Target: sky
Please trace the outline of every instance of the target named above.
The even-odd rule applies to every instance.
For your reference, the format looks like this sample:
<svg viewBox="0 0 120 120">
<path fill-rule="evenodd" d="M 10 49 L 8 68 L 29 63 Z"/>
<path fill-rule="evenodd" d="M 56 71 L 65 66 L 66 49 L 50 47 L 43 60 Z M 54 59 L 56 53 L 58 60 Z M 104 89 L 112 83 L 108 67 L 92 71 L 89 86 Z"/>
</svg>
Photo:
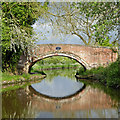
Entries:
<svg viewBox="0 0 120 120">
<path fill-rule="evenodd" d="M 52 29 L 49 22 L 47 23 L 39 24 L 41 23 L 40 20 L 39 18 L 39 20 L 35 22 L 32 26 L 34 30 L 35 34 L 36 33 L 33 37 L 37 37 L 38 38 L 36 44 L 77 44 L 84 45 L 82 41 L 78 36 L 69 34 L 70 35 L 55 35 L 52 33 Z M 111 43 L 114 39 L 115 37 L 115 34 L 118 34 L 118 31 L 111 31 L 110 34 L 112 36 L 110 40 Z"/>
<path fill-rule="evenodd" d="M 52 29 L 49 24 L 51 23 L 46 23 L 41 25 L 39 21 L 41 20 L 39 18 L 39 20 L 35 22 L 32 26 L 36 34 L 37 35 L 32 36 L 35 37 L 39 38 L 38 39 L 36 43 L 39 44 L 79 44 L 83 45 L 83 43 L 80 39 L 80 38 L 75 35 L 69 35 L 71 34 L 67 35 L 55 35 L 52 33 Z"/>
</svg>

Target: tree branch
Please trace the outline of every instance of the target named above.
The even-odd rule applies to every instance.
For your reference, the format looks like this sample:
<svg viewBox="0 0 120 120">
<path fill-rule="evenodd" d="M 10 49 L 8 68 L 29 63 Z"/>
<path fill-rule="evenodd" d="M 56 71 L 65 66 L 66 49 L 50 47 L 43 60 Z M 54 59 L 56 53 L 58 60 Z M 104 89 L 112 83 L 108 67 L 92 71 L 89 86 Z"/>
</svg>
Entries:
<svg viewBox="0 0 120 120">
<path fill-rule="evenodd" d="M 74 34 L 78 36 L 80 38 L 81 38 L 85 45 L 89 45 L 80 34 L 79 34 L 74 31 L 72 34 Z"/>
</svg>

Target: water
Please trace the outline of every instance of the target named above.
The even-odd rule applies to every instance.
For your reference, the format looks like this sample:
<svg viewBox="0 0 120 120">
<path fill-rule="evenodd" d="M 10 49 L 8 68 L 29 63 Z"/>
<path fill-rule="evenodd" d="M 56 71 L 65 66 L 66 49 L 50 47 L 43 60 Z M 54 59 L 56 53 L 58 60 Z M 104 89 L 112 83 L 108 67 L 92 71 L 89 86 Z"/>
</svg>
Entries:
<svg viewBox="0 0 120 120">
<path fill-rule="evenodd" d="M 47 77 L 40 82 L 32 84 L 23 88 L 16 89 L 14 90 L 10 90 L 2 93 L 2 114 L 3 118 L 117 118 L 118 116 L 118 99 L 116 99 L 116 93 L 112 90 L 108 89 L 109 93 L 110 94 L 105 94 L 108 93 L 108 92 L 104 92 L 105 90 L 95 87 L 95 88 L 90 85 L 86 85 L 86 87 L 82 90 L 83 84 L 84 86 L 83 82 L 78 82 L 74 77 L 76 70 L 72 69 L 68 69 L 64 70 L 49 70 L 44 72 L 47 74 Z M 62 99 L 53 99 L 53 97 L 62 97 Z M 108 95 L 111 94 L 112 96 Z M 52 98 L 49 97 L 51 96 Z"/>
<path fill-rule="evenodd" d="M 65 97 L 70 96 L 81 90 L 83 88 L 84 84 L 80 82 L 77 82 L 77 81 L 73 79 L 73 80 L 67 77 L 65 77 L 58 75 L 56 78 L 55 76 L 51 82 L 49 82 L 48 83 L 47 78 L 43 80 L 39 83 L 33 84 L 31 86 L 33 89 L 41 94 L 52 97 Z"/>
</svg>

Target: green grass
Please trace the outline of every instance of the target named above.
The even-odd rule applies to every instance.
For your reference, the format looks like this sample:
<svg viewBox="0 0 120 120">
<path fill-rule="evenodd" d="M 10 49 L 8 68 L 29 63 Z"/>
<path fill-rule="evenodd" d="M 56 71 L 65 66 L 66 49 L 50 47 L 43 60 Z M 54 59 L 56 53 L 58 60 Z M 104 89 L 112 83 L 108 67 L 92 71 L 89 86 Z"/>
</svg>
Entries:
<svg viewBox="0 0 120 120">
<path fill-rule="evenodd" d="M 4 92 L 13 90 L 26 87 L 26 86 L 30 84 L 31 83 L 27 83 L 23 85 L 20 85 L 8 86 L 6 88 L 2 88 L 0 91 L 0 92 Z"/>
<path fill-rule="evenodd" d="M 7 72 L 3 72 L 2 75 L 2 79 L 0 79 L 2 81 L 16 81 L 22 78 L 27 79 L 25 80 L 29 79 L 28 80 L 33 76 L 36 75 L 34 76 L 38 75 L 36 76 L 41 76 L 42 74 L 41 73 L 35 74 L 29 74 L 15 75 L 14 74 Z"/>
<path fill-rule="evenodd" d="M 31 83 L 36 83 L 41 81 L 43 79 L 39 79 L 35 81 L 31 81 L 25 82 L 21 84 L 15 84 L 7 86 L 4 88 L 4 85 L 3 87 L 0 91 L 0 92 L 4 92 L 13 90 L 21 88 L 25 88 L 27 86 L 33 84 Z"/>
<path fill-rule="evenodd" d="M 0 78 L 1 82 L 5 83 L 5 84 L 1 85 L 4 87 L 1 89 L 0 88 L 0 92 L 3 92 L 16 89 L 24 87 L 32 83 L 32 82 L 36 82 L 42 80 L 42 78 L 40 76 L 44 74 L 41 72 L 36 72 L 39 74 L 29 74 L 15 75 L 11 73 L 7 72 L 3 72 L 2 74 L 2 78 L 1 80 Z M 12 80 L 12 84 L 8 84 L 6 85 L 6 83 L 9 83 L 11 82 Z M 23 82 L 20 82 L 19 84 L 19 80 L 23 80 Z M 25 79 L 25 83 L 24 81 Z"/>
<path fill-rule="evenodd" d="M 8 72 L 3 72 L 2 75 L 2 81 L 7 81 L 5 80 L 10 81 L 14 80 L 12 79 L 16 80 L 20 79 L 22 77 L 28 79 L 30 78 L 30 74 L 16 75 L 12 74 Z"/>
<path fill-rule="evenodd" d="M 120 88 L 120 74 L 119 67 L 120 63 L 117 59 L 117 61 L 104 68 L 105 67 L 92 68 L 94 69 L 83 71 L 85 70 L 81 69 L 78 71 L 77 70 L 77 75 L 97 75 L 97 76 L 100 81 L 101 82 L 105 84 L 107 86 L 111 86 L 116 88 Z"/>
</svg>

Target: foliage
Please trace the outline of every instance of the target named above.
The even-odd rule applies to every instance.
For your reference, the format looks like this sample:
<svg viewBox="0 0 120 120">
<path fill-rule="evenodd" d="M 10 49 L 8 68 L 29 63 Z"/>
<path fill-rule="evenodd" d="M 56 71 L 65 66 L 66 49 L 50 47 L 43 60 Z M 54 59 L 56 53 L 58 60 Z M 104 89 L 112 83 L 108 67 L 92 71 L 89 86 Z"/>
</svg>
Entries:
<svg viewBox="0 0 120 120">
<path fill-rule="evenodd" d="M 31 49 L 33 48 L 35 39 L 31 37 L 33 33 L 31 25 L 34 23 L 37 18 L 43 14 L 46 9 L 46 3 L 42 5 L 39 1 L 38 3 L 36 2 L 2 2 L 2 58 L 3 70 L 9 68 L 13 68 L 13 67 L 17 62 L 22 52 L 24 52 L 24 54 L 30 54 Z"/>
<path fill-rule="evenodd" d="M 73 65 L 68 64 L 54 65 L 54 64 L 47 66 L 49 65 L 41 65 L 41 66 L 37 64 L 32 67 L 30 72 L 34 72 L 32 73 L 43 70 L 56 69 L 63 69 L 68 68 L 66 69 L 73 68 L 78 68 L 80 66 L 75 64 L 74 65 L 72 64 Z"/>
<path fill-rule="evenodd" d="M 52 68 L 52 69 L 59 68 L 64 68 L 77 67 L 81 65 L 74 60 L 66 57 L 56 56 L 55 56 L 53 57 L 46 58 L 44 59 L 39 61 L 32 67 L 31 72 L 35 72 L 37 70 L 49 69 Z"/>
<path fill-rule="evenodd" d="M 59 33 L 70 34 L 78 36 L 83 42 L 86 45 L 97 44 L 103 46 L 112 46 L 112 44 L 110 44 L 110 31 L 113 30 L 113 31 L 117 30 L 118 22 L 119 14 L 118 16 L 119 6 L 119 1 L 118 3 L 116 2 L 65 2 L 63 3 L 51 3 L 49 6 L 49 11 L 47 15 L 49 15 L 50 21 L 51 22 L 56 34 L 58 34 L 57 31 L 59 31 Z M 117 43 L 118 35 L 116 35 L 113 42 L 114 46 Z"/>
<path fill-rule="evenodd" d="M 76 61 L 72 59 L 65 57 L 57 56 L 53 56 L 55 57 L 50 57 L 42 60 L 37 63 L 41 65 L 42 63 L 43 65 L 52 63 L 55 64 L 72 64 L 76 63 Z"/>
<path fill-rule="evenodd" d="M 103 68 L 103 67 L 94 68 L 90 70 L 86 70 L 85 72 L 81 72 L 81 70 L 77 71 L 77 74 L 84 75 L 97 75 L 97 78 L 103 83 L 108 86 L 111 86 L 116 88 L 117 86 L 117 88 L 120 87 L 120 78 L 119 74 L 120 76 L 119 69 L 120 62 L 117 60 L 116 62 L 112 63 L 107 67 Z"/>
</svg>

